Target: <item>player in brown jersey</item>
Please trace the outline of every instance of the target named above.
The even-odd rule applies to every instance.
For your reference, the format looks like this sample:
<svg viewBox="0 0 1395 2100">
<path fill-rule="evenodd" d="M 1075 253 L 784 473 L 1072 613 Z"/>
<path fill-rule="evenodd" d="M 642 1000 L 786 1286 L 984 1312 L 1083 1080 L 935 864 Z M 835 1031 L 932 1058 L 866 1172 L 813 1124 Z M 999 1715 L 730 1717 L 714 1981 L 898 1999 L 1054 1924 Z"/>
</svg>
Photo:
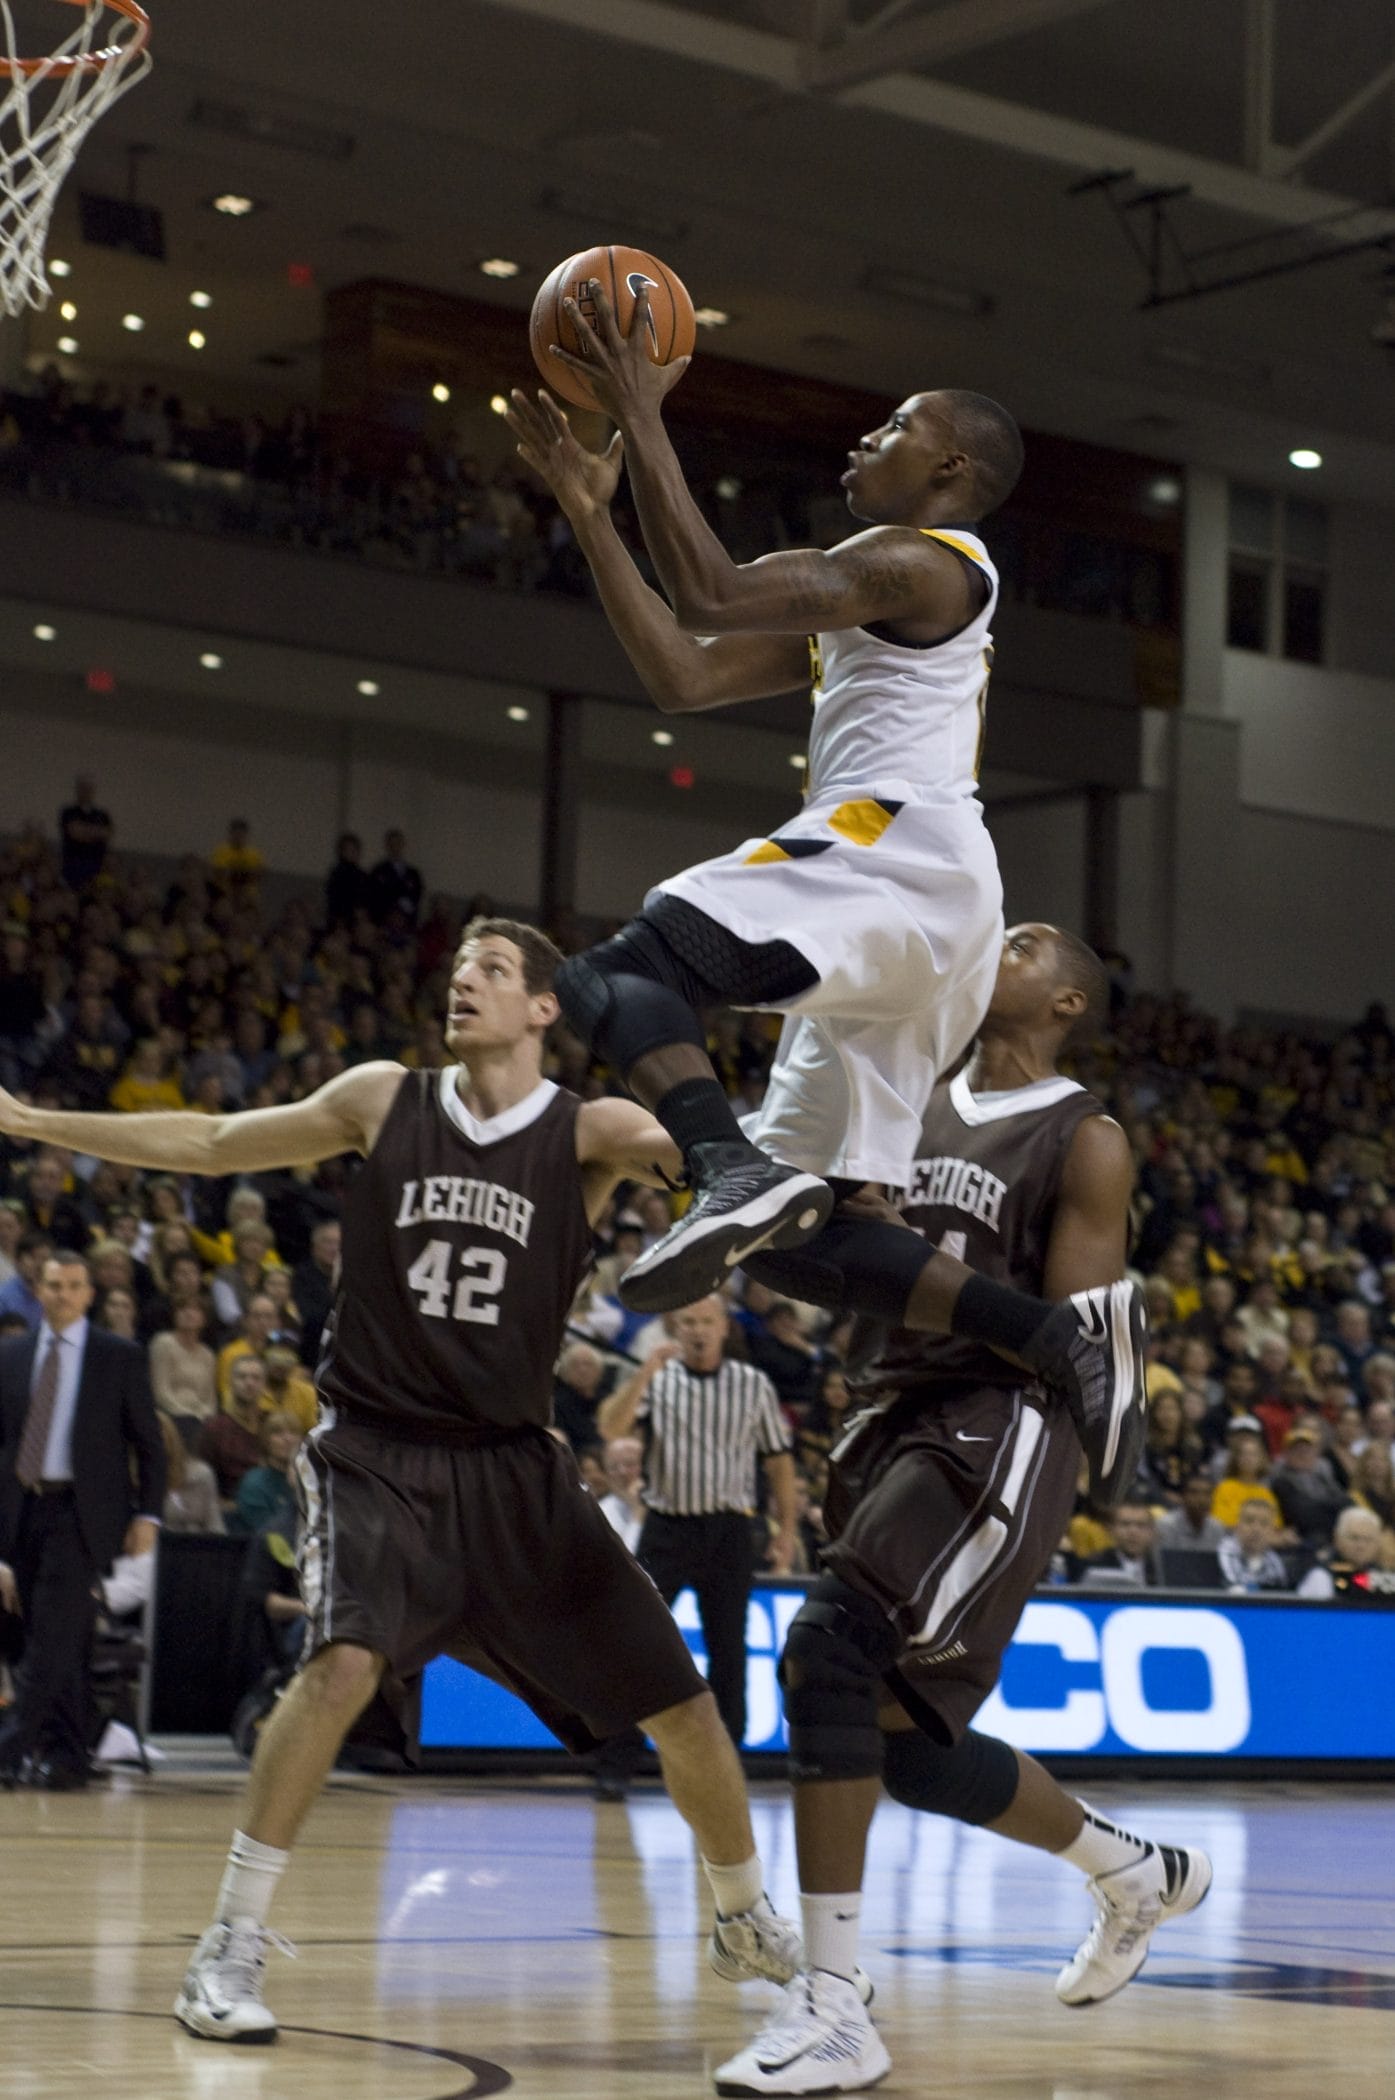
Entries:
<svg viewBox="0 0 1395 2100">
<path fill-rule="evenodd" d="M 1111 1995 L 1138 1973 L 1157 1923 L 1195 1908 L 1211 1884 L 1204 1853 L 1157 1845 L 1115 1827 L 1064 1792 L 1034 1760 L 968 1726 L 995 1683 L 1016 1622 L 1070 1518 L 1082 1452 L 1069 1409 L 1021 1365 L 964 1337 L 864 1326 L 854 1338 L 855 1382 L 864 1407 L 831 1455 L 824 1571 L 792 1624 L 781 1665 L 789 1725 L 807 1967 L 786 1989 L 783 2005 L 761 2035 L 715 2074 L 719 2094 L 804 2094 L 862 2090 L 886 2076 L 891 2061 L 854 1985 L 866 1836 L 882 1784 L 903 1804 L 976 1824 L 1061 1856 L 1086 1874 L 1098 1908 L 1094 1927 L 1055 1986 L 1063 2003 L 1086 2006 Z M 991 1004 L 967 1066 L 932 1095 L 900 1222 L 987 1279 L 1052 1298 L 1113 1283 L 1124 1271 L 1133 1168 L 1125 1136 L 1093 1097 L 1056 1067 L 1062 1047 L 1079 1022 L 1102 1009 L 1106 987 L 1099 960 L 1074 937 L 1046 925 L 1020 925 L 1007 933 Z"/>
<path fill-rule="evenodd" d="M 296 1835 L 352 1725 L 381 1685 L 399 1691 L 436 1653 L 450 1652 L 514 1689 L 569 1746 L 582 1751 L 639 1723 L 656 1742 L 670 1794 L 699 1841 L 718 1911 L 708 1955 L 719 1975 L 787 1981 L 803 1958 L 797 1932 L 765 1899 L 738 1755 L 667 1608 L 582 1485 L 572 1456 L 548 1432 L 552 1372 L 569 1306 L 590 1259 L 590 1226 L 621 1178 L 660 1182 L 680 1166 L 672 1141 L 640 1107 L 615 1098 L 585 1103 L 542 1079 L 543 1042 L 559 1010 L 551 988 L 559 953 L 534 929 L 496 918 L 472 922 L 452 973 L 447 1041 L 459 1064 L 433 1074 L 375 1061 L 343 1074 L 298 1104 L 218 1117 L 179 1113 L 132 1116 L 37 1111 L 0 1092 L 0 1130 L 138 1167 L 218 1175 L 313 1163 L 354 1150 L 366 1161 L 345 1202 L 342 1276 L 319 1373 L 322 1415 L 301 1453 L 301 1589 L 309 1626 L 304 1664 L 262 1733 L 212 1924 L 198 1946 L 174 2010 L 191 2032 L 221 2041 L 272 2042 L 278 2025 L 261 1998 L 270 1901 Z"/>
</svg>

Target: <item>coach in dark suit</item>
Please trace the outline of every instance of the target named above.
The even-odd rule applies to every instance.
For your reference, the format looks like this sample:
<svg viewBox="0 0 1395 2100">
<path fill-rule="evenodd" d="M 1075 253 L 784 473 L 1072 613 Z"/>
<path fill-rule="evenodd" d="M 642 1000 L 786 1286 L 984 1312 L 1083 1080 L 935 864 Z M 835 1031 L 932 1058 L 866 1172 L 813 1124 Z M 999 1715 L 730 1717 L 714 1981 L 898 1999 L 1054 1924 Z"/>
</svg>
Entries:
<svg viewBox="0 0 1395 2100">
<path fill-rule="evenodd" d="M 34 1768 L 37 1783 L 64 1790 L 87 1783 L 87 1748 L 84 1738 L 86 1667 L 94 1614 L 96 1581 L 121 1551 L 135 1556 L 154 1549 L 165 1486 L 165 1456 L 142 1349 L 88 1323 L 93 1286 L 82 1256 L 60 1250 L 45 1262 L 37 1287 L 44 1318 L 36 1334 L 0 1343 L 0 1602 L 18 1605 L 25 1631 L 14 1706 L 0 1729 L 0 1784 L 14 1785 L 24 1761 L 42 1752 L 47 1762 Z"/>
</svg>

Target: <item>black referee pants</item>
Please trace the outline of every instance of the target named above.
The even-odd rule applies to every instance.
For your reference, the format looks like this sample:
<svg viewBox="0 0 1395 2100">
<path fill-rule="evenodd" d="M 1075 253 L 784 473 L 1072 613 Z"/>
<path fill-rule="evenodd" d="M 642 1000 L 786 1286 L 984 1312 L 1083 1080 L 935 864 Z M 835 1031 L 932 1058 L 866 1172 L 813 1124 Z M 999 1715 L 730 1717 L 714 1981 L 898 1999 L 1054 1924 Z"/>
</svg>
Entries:
<svg viewBox="0 0 1395 2100">
<path fill-rule="evenodd" d="M 708 1660 L 708 1682 L 726 1728 L 740 1751 L 746 1730 L 746 1618 L 755 1565 L 753 1519 L 745 1512 L 731 1511 L 695 1516 L 677 1516 L 651 1510 L 646 1516 L 635 1554 L 669 1607 L 682 1589 L 692 1587 L 696 1594 Z"/>
</svg>

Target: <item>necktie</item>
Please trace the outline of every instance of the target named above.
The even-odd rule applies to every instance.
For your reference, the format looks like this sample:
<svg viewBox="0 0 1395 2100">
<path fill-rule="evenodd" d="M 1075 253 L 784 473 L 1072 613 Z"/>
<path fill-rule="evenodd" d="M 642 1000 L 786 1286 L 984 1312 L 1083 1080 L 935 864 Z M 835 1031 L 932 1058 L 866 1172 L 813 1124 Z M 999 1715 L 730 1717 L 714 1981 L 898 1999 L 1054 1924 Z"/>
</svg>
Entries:
<svg viewBox="0 0 1395 2100">
<path fill-rule="evenodd" d="M 58 1393 L 59 1339 L 54 1335 L 40 1368 L 29 1403 L 22 1432 L 16 1470 L 21 1485 L 27 1489 L 36 1487 L 43 1477 L 43 1467 Z"/>
</svg>

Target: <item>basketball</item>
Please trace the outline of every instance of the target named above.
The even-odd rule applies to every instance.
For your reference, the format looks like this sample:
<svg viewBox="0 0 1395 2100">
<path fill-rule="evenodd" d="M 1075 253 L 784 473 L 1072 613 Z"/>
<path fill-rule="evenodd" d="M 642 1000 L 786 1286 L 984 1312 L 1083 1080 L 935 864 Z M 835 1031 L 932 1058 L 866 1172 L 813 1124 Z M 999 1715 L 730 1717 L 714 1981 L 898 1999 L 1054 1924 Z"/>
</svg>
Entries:
<svg viewBox="0 0 1395 2100">
<path fill-rule="evenodd" d="M 535 364 L 551 391 L 577 406 L 598 412 L 600 406 L 585 378 L 562 364 L 550 351 L 554 344 L 574 353 L 580 348 L 576 331 L 561 302 L 568 296 L 576 300 L 585 319 L 591 319 L 590 280 L 597 279 L 610 299 L 621 334 L 627 334 L 639 285 L 648 284 L 651 325 L 649 352 L 653 363 L 666 365 L 693 352 L 696 334 L 693 303 L 682 281 L 657 258 L 636 248 L 619 245 L 596 246 L 570 257 L 551 272 L 536 295 L 530 321 L 530 341 Z"/>
</svg>

